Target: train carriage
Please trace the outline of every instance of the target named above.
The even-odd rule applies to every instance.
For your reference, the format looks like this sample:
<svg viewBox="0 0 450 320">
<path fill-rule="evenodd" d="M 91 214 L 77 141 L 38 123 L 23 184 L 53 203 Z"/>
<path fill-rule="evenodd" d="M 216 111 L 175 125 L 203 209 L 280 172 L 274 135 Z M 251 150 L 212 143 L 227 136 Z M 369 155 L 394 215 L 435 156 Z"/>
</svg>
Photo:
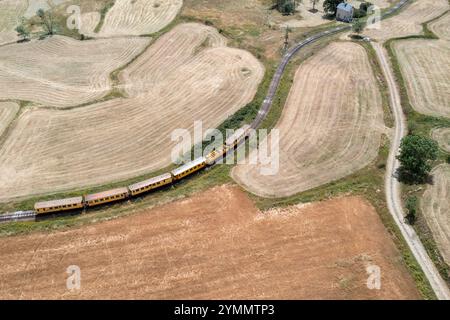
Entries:
<svg viewBox="0 0 450 320">
<path fill-rule="evenodd" d="M 35 203 L 34 208 L 37 214 L 49 213 L 54 212 L 65 211 L 83 208 L 84 206 L 83 202 L 83 198 L 81 196 L 79 197 L 68 198 L 49 201 L 39 202 Z"/>
<path fill-rule="evenodd" d="M 206 158 L 204 157 L 200 157 L 176 169 L 171 172 L 174 181 L 180 180 L 181 179 L 195 172 L 200 170 L 206 166 Z"/>
<path fill-rule="evenodd" d="M 236 130 L 231 136 L 226 139 L 225 143 L 225 147 L 229 150 L 236 147 L 242 139 L 244 139 L 250 134 L 251 126 L 247 124 L 242 127 Z"/>
<path fill-rule="evenodd" d="M 120 188 L 109 190 L 94 194 L 90 194 L 85 196 L 85 202 L 86 206 L 91 207 L 103 204 L 117 201 L 128 198 L 129 194 L 129 189 L 125 187 L 121 187 L 123 188 Z"/>
<path fill-rule="evenodd" d="M 131 195 L 135 196 L 144 193 L 161 187 L 172 183 L 173 179 L 171 174 L 170 173 L 166 173 L 164 174 L 156 177 L 140 182 L 127 186 L 130 191 Z"/>
</svg>

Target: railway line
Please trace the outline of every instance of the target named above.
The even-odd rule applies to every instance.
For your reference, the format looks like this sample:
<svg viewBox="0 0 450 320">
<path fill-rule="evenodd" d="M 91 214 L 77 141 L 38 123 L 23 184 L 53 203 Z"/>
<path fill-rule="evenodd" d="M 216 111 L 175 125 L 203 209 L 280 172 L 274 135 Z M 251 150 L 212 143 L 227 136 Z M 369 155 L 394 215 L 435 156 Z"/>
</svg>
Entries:
<svg viewBox="0 0 450 320">
<path fill-rule="evenodd" d="M 35 211 L 21 211 L 0 215 L 0 223 L 4 222 L 25 221 L 34 220 L 38 214 L 47 213 L 77 209 L 93 206 L 91 201 L 84 201 L 92 197 L 98 198 L 96 205 L 122 200 L 137 194 L 129 189 L 127 193 L 122 187 L 119 194 L 115 194 L 115 190 L 109 190 L 97 194 L 74 198 L 57 200 L 49 202 L 43 202 L 35 204 Z M 347 24 L 332 28 L 318 33 L 307 38 L 288 50 L 283 56 L 276 70 L 271 82 L 266 96 L 256 117 L 250 125 L 250 129 L 257 129 L 267 116 L 272 106 L 273 100 L 287 66 L 294 55 L 303 48 L 316 41 L 322 38 L 345 31 L 350 30 L 351 26 Z M 218 160 L 224 157 L 232 148 L 226 143 L 222 151 L 216 154 L 211 154 L 205 158 L 213 158 L 213 160 L 208 160 L 208 164 L 203 165 L 197 169 L 212 165 Z M 393 14 L 404 6 L 409 0 L 402 0 L 381 15 L 381 19 L 385 18 Z M 242 135 L 234 137 L 233 146 L 235 147 L 242 143 L 246 137 L 245 130 L 242 130 Z M 189 171 L 179 179 L 173 179 L 169 183 L 175 182 L 199 170 Z M 142 191 L 147 192 L 153 190 L 161 186 L 158 185 Z M 197 158 L 194 162 L 198 161 Z"/>
</svg>

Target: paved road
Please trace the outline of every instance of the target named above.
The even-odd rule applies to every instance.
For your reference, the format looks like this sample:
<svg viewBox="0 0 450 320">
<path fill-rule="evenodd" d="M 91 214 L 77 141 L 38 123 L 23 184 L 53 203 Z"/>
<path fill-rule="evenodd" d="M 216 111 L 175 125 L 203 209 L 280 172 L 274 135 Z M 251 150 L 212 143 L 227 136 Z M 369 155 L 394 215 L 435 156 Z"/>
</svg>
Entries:
<svg viewBox="0 0 450 320">
<path fill-rule="evenodd" d="M 414 229 L 404 221 L 404 215 L 400 194 L 400 184 L 396 178 L 395 173 L 399 165 L 398 161 L 396 158 L 400 145 L 401 140 L 406 134 L 406 121 L 402 109 L 400 95 L 393 75 L 390 66 L 386 57 L 387 55 L 384 48 L 378 43 L 373 42 L 372 44 L 376 52 L 389 87 L 391 105 L 394 114 L 395 122 L 394 134 L 391 138 L 391 148 L 388 160 L 385 181 L 385 190 L 387 202 L 389 210 L 411 250 L 429 281 L 438 299 L 443 300 L 450 300 L 450 292 L 448 287 L 440 275 L 434 264 L 429 257 Z"/>
</svg>

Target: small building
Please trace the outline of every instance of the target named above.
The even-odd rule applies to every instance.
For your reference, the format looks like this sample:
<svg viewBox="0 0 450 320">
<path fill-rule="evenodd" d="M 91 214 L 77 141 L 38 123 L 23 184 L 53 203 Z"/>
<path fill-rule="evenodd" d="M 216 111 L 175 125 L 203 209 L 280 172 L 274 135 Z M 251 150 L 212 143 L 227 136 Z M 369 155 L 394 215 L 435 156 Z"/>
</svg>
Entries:
<svg viewBox="0 0 450 320">
<path fill-rule="evenodd" d="M 353 17 L 354 11 L 354 9 L 352 5 L 348 3 L 342 2 L 344 3 L 340 3 L 337 7 L 336 16 L 336 20 L 346 22 L 351 22 Z"/>
</svg>

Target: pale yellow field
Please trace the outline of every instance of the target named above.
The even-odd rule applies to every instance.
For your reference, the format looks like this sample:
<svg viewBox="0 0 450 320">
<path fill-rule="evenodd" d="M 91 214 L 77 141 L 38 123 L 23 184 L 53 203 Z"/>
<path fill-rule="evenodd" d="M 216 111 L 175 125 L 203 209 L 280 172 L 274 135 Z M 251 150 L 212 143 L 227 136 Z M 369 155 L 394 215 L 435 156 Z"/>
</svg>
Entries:
<svg viewBox="0 0 450 320">
<path fill-rule="evenodd" d="M 25 12 L 27 8 L 28 2 L 27 0 L 0 0 L 0 45 L 3 44 L 13 42 L 19 39 L 15 30 L 20 21 L 20 17 L 22 17 Z"/>
<path fill-rule="evenodd" d="M 202 119 L 204 128 L 214 127 L 253 99 L 265 69 L 258 60 L 246 51 L 226 47 L 224 38 L 214 28 L 192 23 L 179 25 L 162 37 L 120 75 L 129 97 L 109 101 L 75 109 L 63 110 L 30 109 L 23 113 L 12 131 L 0 149 L 0 202 L 15 196 L 27 196 L 104 183 L 135 176 L 161 168 L 170 163 L 171 148 L 175 145 L 170 136 L 174 129 L 181 128 L 192 130 L 194 121 Z"/>
<path fill-rule="evenodd" d="M 434 129 L 431 134 L 433 139 L 437 141 L 440 147 L 444 150 L 448 152 L 450 152 L 450 128 L 441 128 L 437 129 Z"/>
<path fill-rule="evenodd" d="M 19 109 L 19 105 L 15 103 L 11 102 L 0 102 L 0 137 L 4 132 L 14 118 L 17 113 Z"/>
<path fill-rule="evenodd" d="M 421 210 L 426 219 L 428 225 L 433 232 L 433 236 L 440 251 L 446 263 L 450 265 L 450 165 L 446 164 L 441 164 L 432 171 L 433 179 L 433 184 L 428 186 L 421 201 Z"/>
<path fill-rule="evenodd" d="M 438 16 L 450 8 L 447 0 L 417 0 L 406 7 L 398 14 L 388 19 L 381 21 L 381 29 L 366 29 L 363 34 L 372 38 L 383 41 L 393 38 L 401 37 L 423 33 L 423 29 L 421 24 Z"/>
<path fill-rule="evenodd" d="M 393 47 L 397 56 L 406 85 L 411 104 L 414 109 L 419 112 L 428 115 L 450 117 L 450 42 L 445 40 L 402 40 L 394 43 Z"/>
<path fill-rule="evenodd" d="M 442 17 L 435 21 L 429 24 L 429 29 L 437 35 L 440 39 L 445 40 L 450 40 L 450 13 L 447 13 Z"/>
<path fill-rule="evenodd" d="M 86 103 L 102 97 L 111 90 L 110 73 L 127 63 L 143 51 L 150 42 L 150 38 L 131 38 L 103 39 L 84 41 L 78 41 L 68 37 L 55 36 L 41 41 L 35 40 L 25 43 L 8 45 L 0 48 L 0 99 L 18 99 L 36 102 L 47 106 L 66 107 Z"/>
<path fill-rule="evenodd" d="M 87 35 L 91 35 L 93 34 L 96 27 L 100 21 L 101 17 L 100 13 L 98 12 L 90 12 L 86 13 L 81 14 L 81 25 L 79 31 L 80 34 Z"/>
<path fill-rule="evenodd" d="M 115 5 L 108 11 L 103 25 L 98 35 L 103 36 L 133 35 L 152 34 L 162 29 L 170 23 L 176 16 L 180 10 L 183 4 L 183 0 L 116 0 Z"/>
<path fill-rule="evenodd" d="M 297 70 L 292 88 L 280 119 L 276 127 L 280 133 L 280 170 L 278 174 L 265 176 L 260 173 L 261 165 L 237 165 L 232 172 L 233 178 L 245 188 L 255 194 L 267 197 L 278 197 L 287 196 L 319 186 L 346 176 L 366 166 L 376 158 L 381 139 L 381 131 L 384 130 L 381 97 L 365 50 L 357 44 L 348 42 L 333 43 L 302 64 Z"/>
</svg>

